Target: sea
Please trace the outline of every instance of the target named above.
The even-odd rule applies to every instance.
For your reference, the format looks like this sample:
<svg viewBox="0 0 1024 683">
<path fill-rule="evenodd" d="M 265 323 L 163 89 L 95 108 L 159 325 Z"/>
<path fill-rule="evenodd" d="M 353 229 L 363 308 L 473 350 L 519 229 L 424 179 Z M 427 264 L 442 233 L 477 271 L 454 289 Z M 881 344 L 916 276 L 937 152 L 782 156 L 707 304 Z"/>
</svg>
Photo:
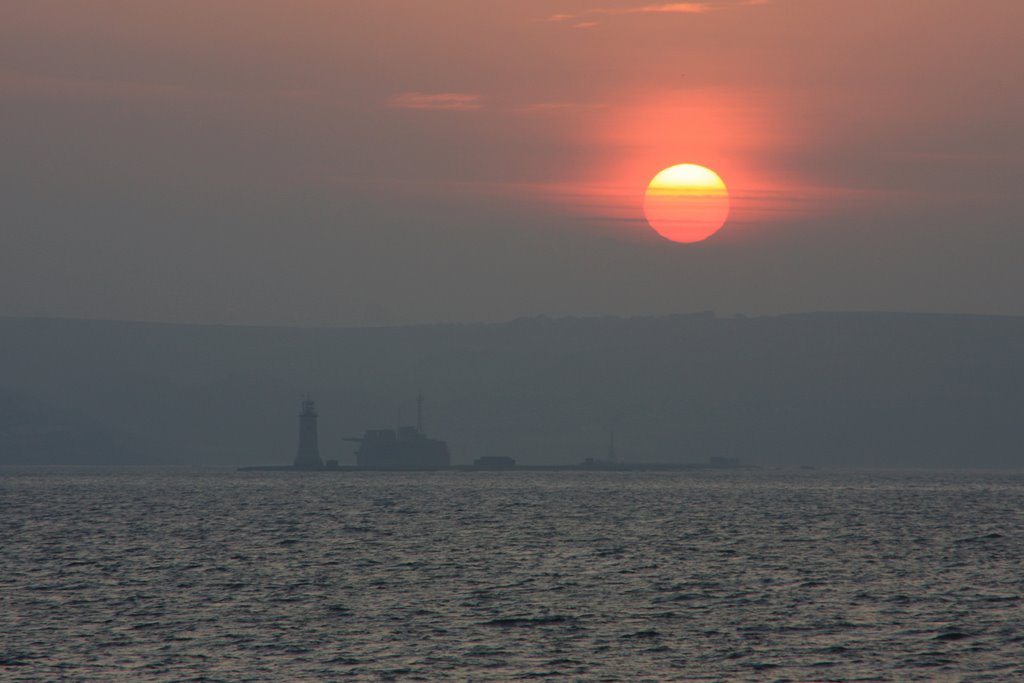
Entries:
<svg viewBox="0 0 1024 683">
<path fill-rule="evenodd" d="M 1024 681 L 1024 474 L 1001 472 L 886 472 L 771 470 L 358 473 L 240 472 L 210 469 L 150 470 L 0 469 L 0 681 Z"/>
</svg>

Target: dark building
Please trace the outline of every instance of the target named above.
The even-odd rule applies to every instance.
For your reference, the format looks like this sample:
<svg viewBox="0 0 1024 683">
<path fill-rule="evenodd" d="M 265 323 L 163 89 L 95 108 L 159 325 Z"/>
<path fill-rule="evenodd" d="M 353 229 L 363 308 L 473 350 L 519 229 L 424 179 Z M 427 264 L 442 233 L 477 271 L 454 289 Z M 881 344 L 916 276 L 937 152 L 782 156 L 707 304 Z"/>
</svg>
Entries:
<svg viewBox="0 0 1024 683">
<path fill-rule="evenodd" d="M 406 426 L 395 429 L 376 429 L 366 431 L 363 437 L 346 439 L 360 444 L 356 452 L 357 467 L 369 469 L 433 469 L 449 467 L 451 458 L 446 442 L 427 437 L 423 430 L 422 411 L 422 395 L 417 401 L 417 427 Z"/>
<path fill-rule="evenodd" d="M 323 469 L 324 465 L 319 453 L 317 415 L 314 401 L 307 398 L 302 404 L 302 411 L 299 417 L 299 440 L 297 452 L 294 463 L 295 469 L 312 470 Z"/>
</svg>

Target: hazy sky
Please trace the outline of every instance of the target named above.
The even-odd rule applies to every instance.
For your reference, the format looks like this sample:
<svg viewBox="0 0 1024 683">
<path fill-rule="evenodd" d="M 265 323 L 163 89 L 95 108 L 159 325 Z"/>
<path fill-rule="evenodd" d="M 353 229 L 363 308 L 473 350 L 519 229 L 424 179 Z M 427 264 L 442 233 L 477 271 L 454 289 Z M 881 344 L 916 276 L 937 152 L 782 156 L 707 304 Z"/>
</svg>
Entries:
<svg viewBox="0 0 1024 683">
<path fill-rule="evenodd" d="M 506 319 L 523 315 L 653 314 L 699 310 L 753 314 L 813 310 L 908 310 L 1024 314 L 1024 40 L 1024 2 L 1017 0 L 734 0 L 670 3 L 629 0 L 0 0 L 0 314 L 228 323 L 365 324 Z M 678 246 L 655 235 L 642 219 L 642 194 L 648 180 L 664 167 L 685 162 L 704 164 L 721 174 L 732 192 L 732 219 L 706 243 Z"/>
</svg>

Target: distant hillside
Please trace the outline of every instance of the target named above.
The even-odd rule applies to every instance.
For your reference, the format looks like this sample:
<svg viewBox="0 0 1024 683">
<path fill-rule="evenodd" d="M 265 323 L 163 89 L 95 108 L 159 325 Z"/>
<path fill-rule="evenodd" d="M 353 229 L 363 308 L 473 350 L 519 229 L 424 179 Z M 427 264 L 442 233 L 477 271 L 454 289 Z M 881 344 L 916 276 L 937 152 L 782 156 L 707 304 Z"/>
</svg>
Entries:
<svg viewBox="0 0 1024 683">
<path fill-rule="evenodd" d="M 427 432 L 449 439 L 455 461 L 467 462 L 481 455 L 510 455 L 525 463 L 568 462 L 605 454 L 609 430 L 614 429 L 622 460 L 701 461 L 712 455 L 737 456 L 750 463 L 868 466 L 1021 466 L 1024 454 L 1024 318 L 910 314 L 821 314 L 731 319 L 701 314 L 659 318 L 527 319 L 496 325 L 455 325 L 368 329 L 280 329 L 0 318 L 0 462 L 94 463 L 131 461 L 223 465 L 287 462 L 293 456 L 299 400 L 308 392 L 319 403 L 323 455 L 351 462 L 351 445 L 341 440 L 369 428 L 413 421 L 416 392 L 427 394 Z"/>
</svg>

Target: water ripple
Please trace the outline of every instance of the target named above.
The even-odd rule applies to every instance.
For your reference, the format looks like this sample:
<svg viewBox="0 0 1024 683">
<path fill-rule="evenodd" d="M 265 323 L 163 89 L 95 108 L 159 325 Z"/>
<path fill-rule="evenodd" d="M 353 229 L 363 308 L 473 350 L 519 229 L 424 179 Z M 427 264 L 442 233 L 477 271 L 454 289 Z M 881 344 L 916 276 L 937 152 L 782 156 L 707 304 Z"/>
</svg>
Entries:
<svg viewBox="0 0 1024 683">
<path fill-rule="evenodd" d="M 284 473 L 10 470 L 0 473 L 0 633 L 0 679 L 130 681 L 383 680 L 731 680 L 1024 681 L 1020 655 L 1024 627 L 1019 617 L 1024 587 L 1024 479 L 990 474 L 840 474 L 824 472 L 578 473 L 374 473 L 315 475 Z"/>
</svg>

